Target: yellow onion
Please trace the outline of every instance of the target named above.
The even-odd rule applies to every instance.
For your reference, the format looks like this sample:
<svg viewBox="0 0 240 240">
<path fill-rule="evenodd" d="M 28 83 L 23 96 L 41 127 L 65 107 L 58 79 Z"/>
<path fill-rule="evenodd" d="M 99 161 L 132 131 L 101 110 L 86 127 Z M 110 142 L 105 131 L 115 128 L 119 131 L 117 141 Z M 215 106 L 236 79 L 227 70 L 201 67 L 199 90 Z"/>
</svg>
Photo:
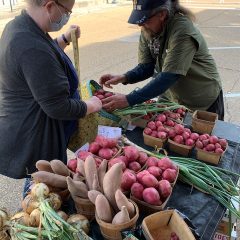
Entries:
<svg viewBox="0 0 240 240">
<path fill-rule="evenodd" d="M 31 214 L 31 212 L 35 209 L 39 207 L 39 202 L 30 194 L 28 194 L 24 199 L 24 201 L 23 199 L 21 206 L 22 204 L 23 211 L 29 214 Z"/>
<path fill-rule="evenodd" d="M 43 183 L 38 183 L 36 184 L 35 184 L 31 190 L 31 196 L 32 194 L 35 198 L 39 199 L 43 199 L 47 197 L 49 193 L 49 189 L 47 185 Z"/>
<path fill-rule="evenodd" d="M 84 215 L 78 214 L 72 214 L 74 215 L 70 215 L 67 221 L 70 224 L 77 229 L 81 228 L 86 234 L 88 234 L 90 229 L 90 225 L 89 221 Z"/>
<path fill-rule="evenodd" d="M 63 211 L 59 210 L 58 212 L 57 210 L 57 214 L 64 220 L 67 221 L 68 217 L 68 215 Z"/>
<path fill-rule="evenodd" d="M 60 209 L 62 202 L 61 197 L 56 193 L 49 193 L 47 200 L 48 200 L 51 207 L 55 210 L 56 210 Z"/>
<path fill-rule="evenodd" d="M 41 213 L 39 209 L 37 209 L 39 208 L 35 209 L 31 212 L 30 217 L 30 225 L 33 227 L 39 227 L 40 223 Z"/>
<path fill-rule="evenodd" d="M 24 212 L 19 212 L 15 214 L 10 220 L 18 223 L 22 225 L 29 226 L 30 226 L 30 217 L 28 213 Z"/>
</svg>

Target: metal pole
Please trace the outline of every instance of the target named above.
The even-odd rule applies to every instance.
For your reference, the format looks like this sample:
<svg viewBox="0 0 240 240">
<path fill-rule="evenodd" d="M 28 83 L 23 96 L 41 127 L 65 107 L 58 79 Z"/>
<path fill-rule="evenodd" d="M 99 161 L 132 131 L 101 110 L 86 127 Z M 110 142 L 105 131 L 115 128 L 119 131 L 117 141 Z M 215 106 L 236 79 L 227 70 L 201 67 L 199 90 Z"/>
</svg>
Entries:
<svg viewBox="0 0 240 240">
<path fill-rule="evenodd" d="M 10 2 L 11 13 L 13 11 L 12 4 L 12 0 L 9 0 Z"/>
</svg>

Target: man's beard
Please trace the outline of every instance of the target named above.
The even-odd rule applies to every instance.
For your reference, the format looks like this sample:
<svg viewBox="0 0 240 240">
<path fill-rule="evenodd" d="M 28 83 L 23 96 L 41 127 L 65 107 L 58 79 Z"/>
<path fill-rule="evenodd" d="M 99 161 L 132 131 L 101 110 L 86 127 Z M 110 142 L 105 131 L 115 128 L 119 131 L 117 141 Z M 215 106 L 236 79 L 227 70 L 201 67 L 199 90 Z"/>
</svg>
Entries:
<svg viewBox="0 0 240 240">
<path fill-rule="evenodd" d="M 149 29 L 144 26 L 142 26 L 142 29 L 146 37 L 146 38 L 151 39 L 153 38 L 158 34 Z"/>
</svg>

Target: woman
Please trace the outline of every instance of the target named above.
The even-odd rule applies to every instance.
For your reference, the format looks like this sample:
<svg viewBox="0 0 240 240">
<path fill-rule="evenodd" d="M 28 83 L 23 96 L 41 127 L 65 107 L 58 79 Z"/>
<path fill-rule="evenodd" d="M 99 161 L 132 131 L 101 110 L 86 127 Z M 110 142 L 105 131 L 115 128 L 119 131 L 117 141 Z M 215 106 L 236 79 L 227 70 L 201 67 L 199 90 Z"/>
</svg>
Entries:
<svg viewBox="0 0 240 240">
<path fill-rule="evenodd" d="M 61 36 L 54 40 L 49 36 L 48 32 L 57 31 L 61 29 L 68 21 L 74 4 L 74 0 L 57 1 L 47 0 L 28 0 L 26 9 L 18 16 L 6 25 L 0 41 L 0 153 L 0 174 L 13 178 L 23 178 L 35 171 L 35 164 L 37 160 L 42 159 L 50 160 L 53 159 L 59 159 L 66 163 L 67 159 L 66 152 L 68 140 L 76 127 L 76 120 L 101 109 L 101 101 L 95 97 L 93 97 L 86 101 L 80 100 L 77 90 L 78 81 L 76 73 L 71 62 L 62 50 L 71 41 L 70 29 L 66 34 Z M 79 31 L 77 27 L 75 31 Z"/>
<path fill-rule="evenodd" d="M 103 107 L 111 111 L 117 108 L 122 108 L 142 102 L 158 96 L 164 93 L 168 90 L 168 96 L 172 96 L 173 100 L 193 110 L 199 109 L 217 113 L 220 119 L 224 120 L 224 110 L 223 95 L 220 77 L 214 60 L 210 54 L 206 43 L 202 35 L 193 22 L 194 17 L 192 13 L 180 5 L 178 0 L 139 0 L 134 1 L 133 10 L 128 22 L 139 25 L 141 29 L 138 54 L 139 58 L 139 64 L 133 69 L 122 75 L 115 76 L 111 74 L 103 75 L 100 79 L 100 84 L 110 87 L 113 85 L 121 83 L 126 84 L 133 84 L 153 76 L 153 80 L 147 84 L 141 89 L 134 91 L 127 95 L 117 94 L 103 100 Z"/>
</svg>

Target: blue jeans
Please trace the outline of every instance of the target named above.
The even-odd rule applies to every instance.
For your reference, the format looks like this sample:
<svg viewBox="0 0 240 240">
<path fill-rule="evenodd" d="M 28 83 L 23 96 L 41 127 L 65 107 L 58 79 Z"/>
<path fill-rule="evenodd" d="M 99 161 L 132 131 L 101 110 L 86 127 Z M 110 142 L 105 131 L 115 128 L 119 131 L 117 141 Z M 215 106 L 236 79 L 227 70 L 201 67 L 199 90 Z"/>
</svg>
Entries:
<svg viewBox="0 0 240 240">
<path fill-rule="evenodd" d="M 25 198 L 30 191 L 30 189 L 29 189 L 32 183 L 31 178 L 26 178 L 25 180 L 23 192 L 23 200 Z"/>
</svg>

